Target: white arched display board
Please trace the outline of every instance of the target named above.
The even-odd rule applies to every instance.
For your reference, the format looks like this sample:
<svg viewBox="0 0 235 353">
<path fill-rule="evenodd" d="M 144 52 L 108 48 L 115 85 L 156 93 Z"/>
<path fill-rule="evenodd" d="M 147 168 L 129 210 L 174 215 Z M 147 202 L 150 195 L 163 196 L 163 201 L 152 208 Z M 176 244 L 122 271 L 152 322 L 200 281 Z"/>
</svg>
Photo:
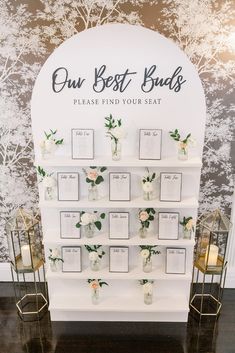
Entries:
<svg viewBox="0 0 235 353">
<path fill-rule="evenodd" d="M 191 215 L 196 219 L 206 112 L 205 99 L 201 83 L 196 69 L 183 52 L 175 44 L 158 33 L 139 26 L 112 24 L 93 28 L 77 34 L 60 45 L 45 62 L 38 76 L 33 90 L 31 107 L 35 154 L 35 164 L 40 165 L 50 172 L 67 171 L 75 171 L 80 173 L 80 202 L 44 201 L 41 189 L 40 197 L 46 254 L 49 246 L 60 247 L 64 245 L 86 245 L 85 239 L 61 241 L 59 232 L 59 211 L 64 210 L 102 209 L 107 212 L 111 209 L 129 211 L 132 224 L 136 223 L 136 209 L 149 206 L 162 210 L 178 211 L 181 217 Z M 104 236 L 94 240 L 94 244 L 102 244 L 107 250 L 110 245 L 125 245 L 130 247 L 130 268 L 135 268 L 124 275 L 111 275 L 106 268 L 109 259 L 104 260 L 104 269 L 97 276 L 111 282 L 109 288 L 104 290 L 104 302 L 95 307 L 89 304 L 85 279 L 95 276 L 87 270 L 88 260 L 83 252 L 84 271 L 70 276 L 64 273 L 57 274 L 47 273 L 52 319 L 59 320 L 131 320 L 186 321 L 193 252 L 193 240 L 186 242 L 182 239 L 174 242 L 160 242 L 151 238 L 146 244 L 155 244 L 162 246 L 161 253 L 156 261 L 153 277 L 157 285 L 159 297 L 152 306 L 139 306 L 138 297 L 139 293 L 135 282 L 146 275 L 138 271 L 138 263 L 134 260 L 138 253 L 137 247 L 140 243 L 134 236 L 125 242 L 113 242 Z M 110 171 L 127 171 L 132 173 L 132 197 L 129 204 L 113 203 L 107 200 L 108 176 L 101 187 L 102 199 L 93 204 L 86 201 L 87 188 L 81 168 L 90 165 L 106 165 Z M 176 204 L 164 203 L 154 200 L 149 204 L 141 201 L 140 180 L 146 166 L 158 171 L 183 172 L 182 201 Z M 162 159 L 150 162 L 138 160 L 139 129 L 162 129 Z M 94 147 L 95 159 L 91 161 L 71 160 L 71 130 L 74 128 L 94 129 Z M 110 114 L 120 119 L 128 135 L 122 144 L 122 159 L 117 162 L 111 161 L 110 140 L 105 134 L 104 119 Z M 178 276 L 164 274 L 164 264 L 167 245 L 174 247 L 182 247 L 187 249 L 186 274 Z M 169 136 L 169 131 L 176 128 L 184 135 L 191 132 L 197 146 L 191 149 L 190 159 L 185 162 L 177 162 L 175 143 Z M 48 129 L 58 129 L 58 137 L 64 138 L 64 144 L 58 150 L 55 157 L 50 160 L 42 160 L 40 156 L 40 142 Z M 179 307 L 172 307 L 175 298 L 179 299 Z M 114 293 L 117 298 L 119 292 L 120 302 L 116 298 L 112 300 Z M 132 233 L 136 232 L 137 226 L 132 226 Z M 81 303 L 75 299 L 81 294 Z M 104 234 L 108 229 L 106 224 Z"/>
</svg>

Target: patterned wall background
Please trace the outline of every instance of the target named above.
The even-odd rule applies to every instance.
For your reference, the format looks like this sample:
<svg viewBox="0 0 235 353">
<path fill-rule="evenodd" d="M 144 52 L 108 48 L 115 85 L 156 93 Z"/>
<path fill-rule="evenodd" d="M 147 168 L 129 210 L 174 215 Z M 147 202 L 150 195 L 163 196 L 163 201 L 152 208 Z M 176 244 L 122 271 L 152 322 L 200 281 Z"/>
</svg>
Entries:
<svg viewBox="0 0 235 353">
<path fill-rule="evenodd" d="M 7 245 L 4 230 L 5 219 L 21 204 L 28 209 L 37 208 L 38 196 L 35 169 L 32 164 L 34 158 L 30 116 L 30 98 L 35 79 L 45 60 L 58 45 L 71 36 L 88 28 L 114 22 L 142 25 L 157 31 L 176 42 L 185 52 L 197 68 L 205 89 L 207 104 L 207 123 L 200 194 L 200 212 L 220 207 L 225 212 L 230 212 L 233 183 L 230 150 L 231 142 L 234 138 L 235 122 L 234 86 L 235 70 L 235 0 L 97 0 L 33 0 L 14 1 L 0 0 L 0 142 L 0 262 L 7 261 Z"/>
</svg>

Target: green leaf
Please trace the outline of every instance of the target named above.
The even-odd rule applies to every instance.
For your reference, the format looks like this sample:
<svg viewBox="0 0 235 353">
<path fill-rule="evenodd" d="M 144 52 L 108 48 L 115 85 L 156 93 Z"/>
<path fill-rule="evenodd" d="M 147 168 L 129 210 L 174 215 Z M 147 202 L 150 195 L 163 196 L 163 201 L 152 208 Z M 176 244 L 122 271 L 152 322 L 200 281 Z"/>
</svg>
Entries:
<svg viewBox="0 0 235 353">
<path fill-rule="evenodd" d="M 55 143 L 56 145 L 60 145 L 63 144 L 64 139 L 59 139 L 61 140 L 57 140 Z"/>
<path fill-rule="evenodd" d="M 92 183 L 94 181 L 90 180 L 87 176 L 86 181 L 88 183 Z"/>
<path fill-rule="evenodd" d="M 104 179 L 101 175 L 99 175 L 96 180 L 95 183 L 97 185 L 98 185 L 105 180 Z"/>
<path fill-rule="evenodd" d="M 102 174 L 106 169 L 107 171 L 107 167 L 101 167 L 100 170 Z"/>
<path fill-rule="evenodd" d="M 156 173 L 153 173 L 152 178 L 152 180 L 154 180 L 156 175 Z"/>
<path fill-rule="evenodd" d="M 153 221 L 154 220 L 154 216 L 150 215 L 149 217 L 149 221 Z"/>
<path fill-rule="evenodd" d="M 90 166 L 90 169 L 96 169 L 98 167 L 94 166 Z"/>
<path fill-rule="evenodd" d="M 100 217 L 101 219 L 105 219 L 105 213 L 101 213 Z"/>
<path fill-rule="evenodd" d="M 102 227 L 102 225 L 100 221 L 98 221 L 94 222 L 95 225 L 98 230 L 100 231 Z"/>
<path fill-rule="evenodd" d="M 78 223 L 76 225 L 77 228 L 80 228 L 82 226 L 80 225 L 82 224 Z"/>
<path fill-rule="evenodd" d="M 118 119 L 117 121 L 118 123 L 119 128 L 121 125 L 121 119 Z"/>
</svg>

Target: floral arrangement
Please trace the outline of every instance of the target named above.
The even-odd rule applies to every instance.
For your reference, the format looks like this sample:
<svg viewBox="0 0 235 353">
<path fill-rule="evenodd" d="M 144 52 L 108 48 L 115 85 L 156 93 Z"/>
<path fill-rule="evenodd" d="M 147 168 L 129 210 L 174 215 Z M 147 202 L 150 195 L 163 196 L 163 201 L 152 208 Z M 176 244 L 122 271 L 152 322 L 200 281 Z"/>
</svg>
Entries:
<svg viewBox="0 0 235 353">
<path fill-rule="evenodd" d="M 38 174 L 41 178 L 39 182 L 41 182 L 43 181 L 44 186 L 48 188 L 51 188 L 55 186 L 56 184 L 56 182 L 54 178 L 52 177 L 53 173 L 49 174 L 41 167 L 39 165 L 37 168 L 37 172 Z"/>
<path fill-rule="evenodd" d="M 169 132 L 171 137 L 176 141 L 179 142 L 179 146 L 181 151 L 186 155 L 187 153 L 187 149 L 189 141 L 190 143 L 194 143 L 194 141 L 191 136 L 191 133 L 190 133 L 183 139 L 182 139 L 178 129 L 173 130 L 175 131 L 171 131 Z"/>
<path fill-rule="evenodd" d="M 55 249 L 49 249 L 49 254 L 48 258 L 51 262 L 55 263 L 56 262 L 60 262 L 58 261 L 64 262 L 64 261 L 60 256 L 59 250 L 57 248 Z"/>
<path fill-rule="evenodd" d="M 183 217 L 183 221 L 180 222 L 180 223 L 184 228 L 186 230 L 190 231 L 194 231 L 194 222 L 192 217 L 191 216 L 189 217 Z"/>
<path fill-rule="evenodd" d="M 145 245 L 140 245 L 141 251 L 140 253 L 143 259 L 147 260 L 145 261 L 150 261 L 152 255 L 160 254 L 160 251 L 156 250 L 157 245 L 153 246 Z"/>
<path fill-rule="evenodd" d="M 126 134 L 121 126 L 122 126 L 122 120 L 120 119 L 115 120 L 112 115 L 111 113 L 109 117 L 105 117 L 106 123 L 105 121 L 105 126 L 107 129 L 107 136 L 108 136 L 115 141 L 116 144 L 120 139 L 125 138 Z"/>
<path fill-rule="evenodd" d="M 149 228 L 150 222 L 154 220 L 154 218 L 155 210 L 152 208 L 148 208 L 144 210 L 140 210 L 138 216 L 142 228 Z"/>
<path fill-rule="evenodd" d="M 102 173 L 108 169 L 106 167 L 102 167 L 90 166 L 88 170 L 84 169 L 83 170 L 86 176 L 86 182 L 91 184 L 93 186 L 98 185 L 105 180 L 101 174 Z"/>
<path fill-rule="evenodd" d="M 150 173 L 148 168 L 146 168 L 147 172 L 147 175 L 142 178 L 142 187 L 144 192 L 146 196 L 145 198 L 146 200 L 150 200 L 153 192 L 153 187 L 152 183 L 155 179 L 156 178 L 156 174 L 155 172 L 151 174 Z"/>
<path fill-rule="evenodd" d="M 103 246 L 99 245 L 93 245 L 95 246 L 84 245 L 86 249 L 89 253 L 89 260 L 92 261 L 97 261 L 97 260 L 102 258 L 105 253 L 102 249 L 101 247 Z"/>
<path fill-rule="evenodd" d="M 62 145 L 64 140 L 62 137 L 62 139 L 58 139 L 56 138 L 57 130 L 54 130 L 54 132 L 51 128 L 49 133 L 48 133 L 44 131 L 44 134 L 46 139 L 42 141 L 41 140 L 40 146 L 42 150 L 43 153 L 47 152 L 48 153 L 53 152 L 58 145 Z"/>
<path fill-rule="evenodd" d="M 108 287 L 108 283 L 103 281 L 100 279 L 88 279 L 87 281 L 90 285 L 92 289 L 97 290 L 98 288 L 102 288 L 103 285 L 107 285 Z"/>
<path fill-rule="evenodd" d="M 141 285 L 143 286 L 143 290 L 145 294 L 152 294 L 152 286 L 154 282 L 153 280 L 143 279 L 139 281 L 140 285 Z"/>
<path fill-rule="evenodd" d="M 102 226 L 102 224 L 100 220 L 98 219 L 104 219 L 105 217 L 105 213 L 101 213 L 99 216 L 97 213 L 97 211 L 92 212 L 94 213 L 89 213 L 82 211 L 81 214 L 81 220 L 76 225 L 77 228 L 79 228 L 82 226 L 87 226 L 93 224 L 94 224 L 97 229 L 100 230 L 101 230 Z"/>
</svg>

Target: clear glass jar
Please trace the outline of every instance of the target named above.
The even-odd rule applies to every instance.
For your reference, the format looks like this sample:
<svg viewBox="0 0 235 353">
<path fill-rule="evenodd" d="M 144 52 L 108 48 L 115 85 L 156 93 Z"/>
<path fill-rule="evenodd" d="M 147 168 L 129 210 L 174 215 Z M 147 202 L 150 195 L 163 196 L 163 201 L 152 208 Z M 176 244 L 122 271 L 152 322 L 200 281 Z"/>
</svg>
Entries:
<svg viewBox="0 0 235 353">
<path fill-rule="evenodd" d="M 183 228 L 183 239 L 187 239 L 190 240 L 192 235 L 192 230 L 188 230 L 187 228 Z"/>
<path fill-rule="evenodd" d="M 97 260 L 90 260 L 90 267 L 92 271 L 98 271 L 100 270 L 101 262 L 100 258 L 95 259 Z"/>
<path fill-rule="evenodd" d="M 149 258 L 144 258 L 143 261 L 143 272 L 148 273 L 152 271 L 152 261 L 151 257 Z"/>
<path fill-rule="evenodd" d="M 111 142 L 112 159 L 112 160 L 116 160 L 117 161 L 121 159 L 121 144 L 119 140 L 115 141 L 117 140 L 112 139 Z"/>
<path fill-rule="evenodd" d="M 94 201 L 98 199 L 98 189 L 97 185 L 94 185 L 90 184 L 88 190 L 88 200 L 90 201 Z"/>
<path fill-rule="evenodd" d="M 94 236 L 95 230 L 95 225 L 94 223 L 90 223 L 90 224 L 84 226 L 84 231 L 85 237 L 90 238 L 92 238 Z"/>
<path fill-rule="evenodd" d="M 178 144 L 178 159 L 181 160 L 188 160 L 188 145 L 184 143 L 180 142 Z"/>
<path fill-rule="evenodd" d="M 50 200 L 54 200 L 55 199 L 55 195 L 56 191 L 55 192 L 55 187 L 45 187 L 44 190 L 44 196 L 45 200 L 50 201 Z"/>
<path fill-rule="evenodd" d="M 144 303 L 148 305 L 152 304 L 153 300 L 153 295 L 152 291 L 150 292 L 145 292 L 144 295 Z"/>
<path fill-rule="evenodd" d="M 141 227 L 139 230 L 139 234 L 140 238 L 146 238 L 147 237 L 148 229 L 145 227 Z"/>
<path fill-rule="evenodd" d="M 153 191 L 147 191 L 149 192 L 144 191 L 143 194 L 143 199 L 147 201 L 152 200 L 153 200 Z"/>
<path fill-rule="evenodd" d="M 55 260 L 57 261 L 50 261 L 50 268 L 52 272 L 59 272 L 61 269 L 61 261 Z"/>
<path fill-rule="evenodd" d="M 99 296 L 99 288 L 92 288 L 92 299 L 91 297 L 92 301 L 92 304 L 96 305 L 99 304 L 100 297 Z"/>
</svg>

